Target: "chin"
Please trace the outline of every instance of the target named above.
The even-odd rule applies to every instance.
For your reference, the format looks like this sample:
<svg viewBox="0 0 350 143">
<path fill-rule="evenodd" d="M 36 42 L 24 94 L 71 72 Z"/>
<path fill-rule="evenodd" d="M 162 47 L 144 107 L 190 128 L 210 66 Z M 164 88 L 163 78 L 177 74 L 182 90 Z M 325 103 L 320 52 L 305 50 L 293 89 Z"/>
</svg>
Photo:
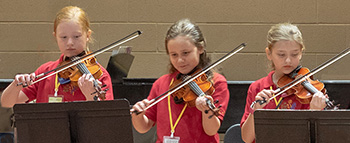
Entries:
<svg viewBox="0 0 350 143">
<path fill-rule="evenodd" d="M 290 74 L 293 70 L 286 70 L 282 73 L 286 74 Z"/>
<path fill-rule="evenodd" d="M 179 71 L 181 74 L 188 74 L 190 72 L 188 71 L 183 70 Z"/>
</svg>

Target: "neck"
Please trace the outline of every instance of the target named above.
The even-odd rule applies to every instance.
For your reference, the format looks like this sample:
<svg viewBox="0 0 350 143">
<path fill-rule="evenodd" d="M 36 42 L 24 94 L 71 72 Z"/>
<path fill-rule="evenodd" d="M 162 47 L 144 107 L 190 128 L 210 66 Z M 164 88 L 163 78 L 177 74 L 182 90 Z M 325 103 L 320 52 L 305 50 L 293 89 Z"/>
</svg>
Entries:
<svg viewBox="0 0 350 143">
<path fill-rule="evenodd" d="M 275 71 L 275 73 L 273 73 L 272 78 L 273 83 L 277 86 L 277 83 L 280 78 L 284 75 L 282 72 L 282 74 Z"/>
<path fill-rule="evenodd" d="M 85 49 L 84 51 L 83 51 L 79 54 L 75 56 L 70 57 L 66 56 L 63 57 L 63 59 L 64 61 L 69 60 L 71 60 L 72 57 L 80 57 L 85 55 L 86 53 Z"/>
</svg>

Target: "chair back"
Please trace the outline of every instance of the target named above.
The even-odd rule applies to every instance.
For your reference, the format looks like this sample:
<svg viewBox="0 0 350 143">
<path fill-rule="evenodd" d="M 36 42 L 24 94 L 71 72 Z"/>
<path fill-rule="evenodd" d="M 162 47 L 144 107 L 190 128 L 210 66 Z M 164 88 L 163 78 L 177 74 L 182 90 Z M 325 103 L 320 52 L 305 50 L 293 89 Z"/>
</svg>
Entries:
<svg viewBox="0 0 350 143">
<path fill-rule="evenodd" d="M 244 142 L 241 137 L 241 131 L 240 124 L 235 124 L 231 126 L 230 126 L 228 130 L 225 133 L 224 139 L 224 143 L 244 143 Z"/>
</svg>

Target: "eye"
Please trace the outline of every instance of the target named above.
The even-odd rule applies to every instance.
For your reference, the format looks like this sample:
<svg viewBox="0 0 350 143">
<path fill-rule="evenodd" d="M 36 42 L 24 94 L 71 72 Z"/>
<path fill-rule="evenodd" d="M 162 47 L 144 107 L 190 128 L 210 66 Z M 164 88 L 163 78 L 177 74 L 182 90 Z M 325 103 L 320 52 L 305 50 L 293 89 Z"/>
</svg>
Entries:
<svg viewBox="0 0 350 143">
<path fill-rule="evenodd" d="M 73 37 L 76 38 L 76 39 L 82 36 L 80 35 L 75 36 Z"/>
<path fill-rule="evenodd" d="M 178 55 L 174 53 L 173 53 L 169 55 L 172 57 L 176 57 Z"/>
<path fill-rule="evenodd" d="M 68 36 L 62 36 L 59 38 L 64 39 L 68 38 L 66 37 Z"/>
<path fill-rule="evenodd" d="M 184 55 L 188 55 L 190 53 L 186 51 L 187 52 L 183 52 Z"/>
<path fill-rule="evenodd" d="M 298 53 L 296 54 L 292 54 L 293 57 L 296 57 L 300 54 Z"/>
<path fill-rule="evenodd" d="M 284 57 L 286 55 L 284 54 L 278 53 L 280 54 L 276 54 L 280 57 Z"/>
</svg>

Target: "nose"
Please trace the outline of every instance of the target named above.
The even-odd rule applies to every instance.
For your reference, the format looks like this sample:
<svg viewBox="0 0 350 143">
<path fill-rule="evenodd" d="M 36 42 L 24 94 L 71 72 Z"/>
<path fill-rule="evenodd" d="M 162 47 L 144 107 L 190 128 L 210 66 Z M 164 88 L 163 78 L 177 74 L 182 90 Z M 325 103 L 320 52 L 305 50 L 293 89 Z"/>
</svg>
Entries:
<svg viewBox="0 0 350 143">
<path fill-rule="evenodd" d="M 286 63 L 290 63 L 291 62 L 291 58 L 288 56 L 286 59 Z"/>
<path fill-rule="evenodd" d="M 72 38 L 68 38 L 67 45 L 68 46 L 70 47 L 74 45 L 73 39 Z"/>
<path fill-rule="evenodd" d="M 177 63 L 180 63 L 184 61 L 184 58 L 183 57 L 179 57 L 177 61 L 179 62 Z"/>
</svg>

